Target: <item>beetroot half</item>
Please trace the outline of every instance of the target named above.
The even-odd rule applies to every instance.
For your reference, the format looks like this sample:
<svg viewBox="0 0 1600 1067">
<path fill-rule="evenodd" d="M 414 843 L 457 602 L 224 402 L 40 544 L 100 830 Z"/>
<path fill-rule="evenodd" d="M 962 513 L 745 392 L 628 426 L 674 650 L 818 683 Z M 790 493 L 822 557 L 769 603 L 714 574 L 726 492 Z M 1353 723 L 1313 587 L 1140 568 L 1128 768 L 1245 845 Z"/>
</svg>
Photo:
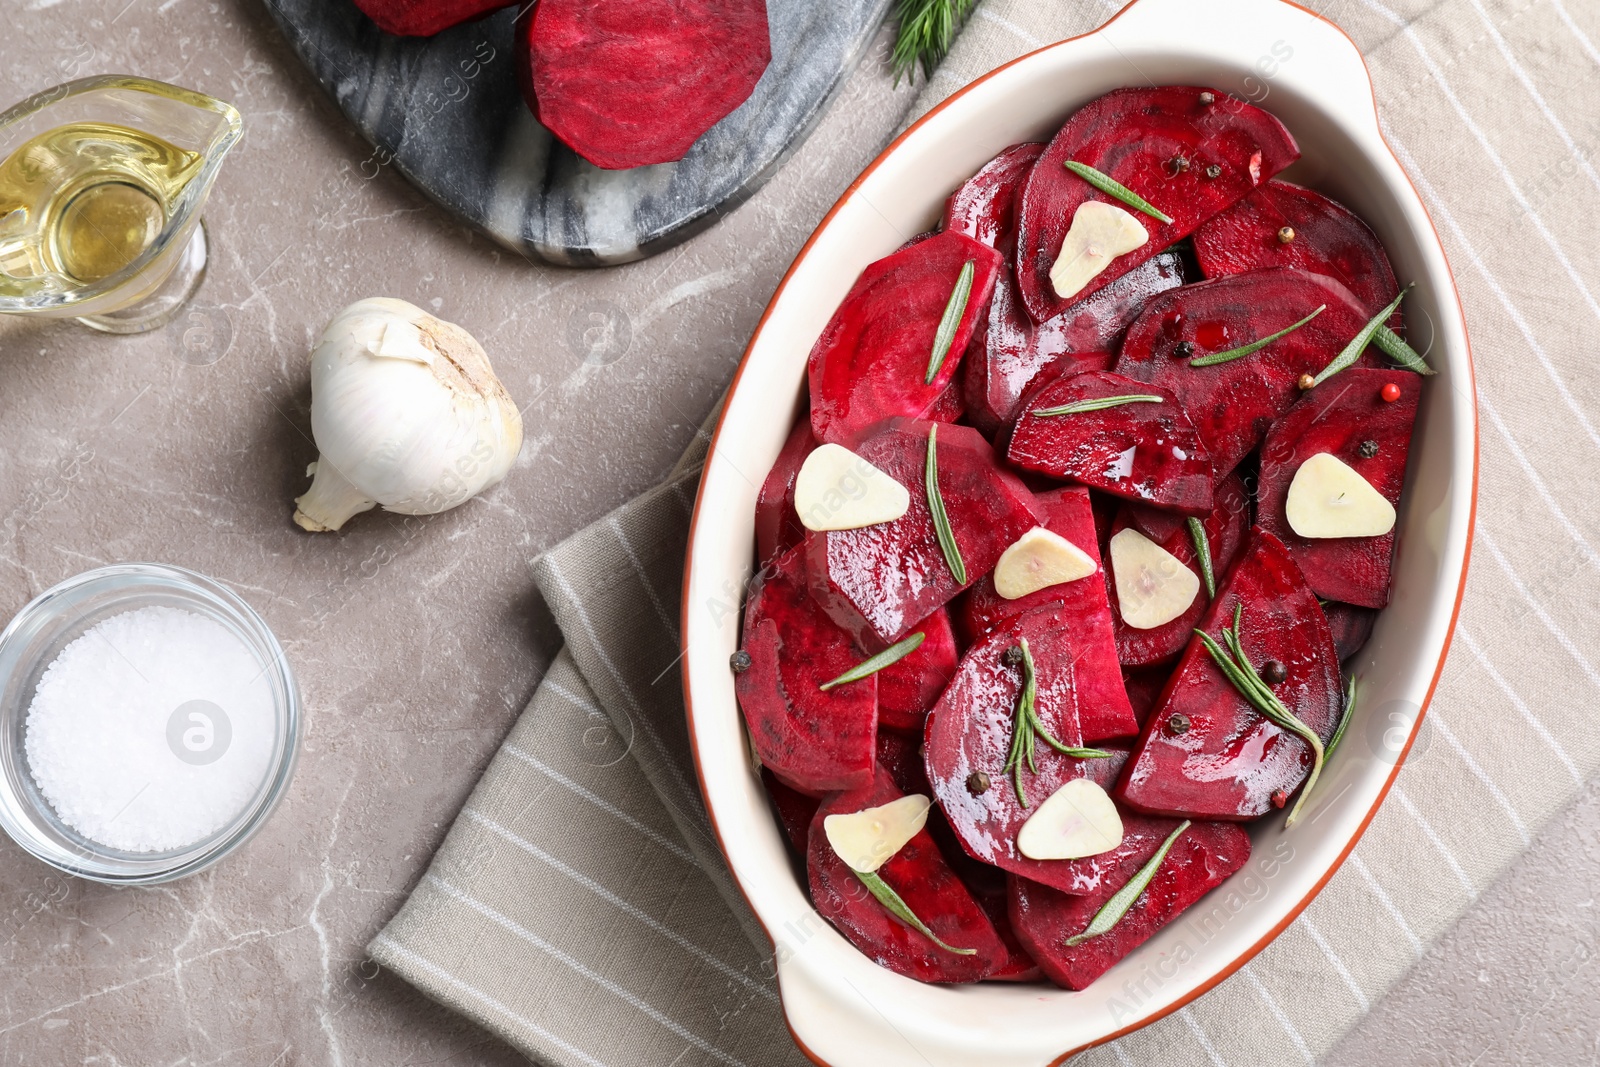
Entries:
<svg viewBox="0 0 1600 1067">
<path fill-rule="evenodd" d="M 988 916 L 945 861 L 926 828 L 918 833 L 876 872 L 920 920 L 950 946 L 977 949 L 973 956 L 946 951 L 890 913 L 866 888 L 854 872 L 835 854 L 824 832 L 824 819 L 831 814 L 846 814 L 885 804 L 905 795 L 882 770 L 869 785 L 826 798 L 811 823 L 808 851 L 808 874 L 813 904 L 854 946 L 877 963 L 907 977 L 930 983 L 978 982 L 1010 959 Z"/>
<path fill-rule="evenodd" d="M 1199 516 L 1208 514 L 1213 508 L 1213 478 L 1211 457 L 1172 391 L 1100 370 L 1052 379 L 1026 397 L 1010 440 L 1007 458 L 1020 467 L 1080 483 L 1120 497 Z M 1160 396 L 1160 402 L 1138 402 L 1068 414 L 1042 415 L 1043 410 L 1127 395 Z"/>
<path fill-rule="evenodd" d="M 761 763 L 791 787 L 812 795 L 860 786 L 871 781 L 875 760 L 877 680 L 875 675 L 825 691 L 818 687 L 857 665 L 862 659 L 850 637 L 825 614 L 807 589 L 804 548 L 797 548 L 780 557 L 754 589 L 746 608 L 742 649 L 751 657 L 751 665 L 735 677 L 736 693 Z"/>
<path fill-rule="evenodd" d="M 384 32 L 401 36 L 428 37 L 454 26 L 480 18 L 494 11 L 511 5 L 504 0 L 355 0 L 356 6 Z"/>
<path fill-rule="evenodd" d="M 1287 545 L 1313 591 L 1324 598 L 1370 608 L 1381 608 L 1388 603 L 1395 532 L 1372 537 L 1316 539 L 1301 538 L 1290 528 L 1284 511 L 1288 490 L 1301 464 L 1315 455 L 1328 452 L 1355 470 L 1392 504 L 1398 504 L 1404 480 L 1411 434 L 1418 409 L 1422 378 L 1407 371 L 1351 368 L 1320 384 L 1271 428 L 1262 449 L 1258 523 Z M 1385 402 L 1380 392 L 1391 383 L 1400 390 L 1399 399 Z"/>
<path fill-rule="evenodd" d="M 1300 397 L 1299 376 L 1319 373 L 1364 326 L 1369 317 L 1361 303 L 1337 280 L 1289 268 L 1273 268 L 1191 285 L 1153 297 L 1127 332 L 1115 371 L 1130 378 L 1166 387 L 1175 393 L 1209 451 L 1218 478 L 1229 472 L 1261 441 L 1270 425 Z M 1326 309 L 1303 326 L 1251 354 L 1216 365 L 1191 367 L 1189 359 L 1245 346 L 1296 323 L 1322 305 Z M 1375 365 L 1370 353 L 1362 356 L 1363 365 Z"/>
<path fill-rule="evenodd" d="M 796 423 L 758 494 L 755 515 L 755 527 L 759 561 L 767 562 L 803 541 L 806 531 L 796 512 L 794 501 L 796 479 L 805 459 L 816 446 L 808 419 L 803 418 Z"/>
<path fill-rule="evenodd" d="M 1370 228 L 1350 210 L 1320 193 L 1274 178 L 1226 212 L 1221 213 L 1195 231 L 1192 242 L 1204 276 L 1213 278 L 1276 266 L 1287 266 L 1336 278 L 1352 292 L 1371 316 L 1386 307 L 1399 294 L 1399 287 L 1384 248 Z M 1280 231 L 1287 226 L 1294 232 L 1288 243 L 1280 239 Z M 1399 308 L 1389 322 L 1392 327 L 1400 326 Z"/>
<path fill-rule="evenodd" d="M 1002 239 L 1014 231 L 1014 211 L 1018 188 L 1045 147 L 1043 143 L 1029 142 L 1010 146 L 983 167 L 947 199 L 941 230 L 962 233 L 991 247 L 998 247 Z"/>
<path fill-rule="evenodd" d="M 913 627 L 907 635 L 920 632 L 924 635 L 923 644 L 902 659 L 878 672 L 878 717 L 881 728 L 913 732 L 920 736 L 925 718 L 955 673 L 960 656 L 948 612 L 940 608 Z"/>
<path fill-rule="evenodd" d="M 1294 140 L 1280 122 L 1269 113 L 1216 91 L 1192 86 L 1117 89 L 1089 103 L 1069 119 L 1036 162 L 1022 190 L 1016 258 L 1017 281 L 1028 313 L 1038 323 L 1052 317 L 1185 237 L 1206 220 L 1232 206 L 1300 156 Z M 1174 220 L 1168 224 L 1139 212 L 1136 216 L 1150 238 L 1141 248 L 1119 257 L 1071 301 L 1057 296 L 1048 277 L 1078 208 L 1089 199 L 1120 204 L 1065 167 L 1069 160 L 1093 167 L 1144 198 Z M 1202 103 L 1204 93 L 1211 93 L 1214 103 Z"/>
<path fill-rule="evenodd" d="M 1341 663 L 1345 662 L 1365 645 L 1371 636 L 1378 613 L 1376 609 L 1367 608 L 1329 601 L 1323 604 L 1324 613 L 1328 621 L 1335 645 L 1337 655 Z"/>
<path fill-rule="evenodd" d="M 979 428 L 991 433 L 1014 421 L 1023 393 L 1047 375 L 1109 369 L 1124 332 L 1151 295 L 1182 285 L 1185 279 L 1181 259 L 1174 253 L 1161 253 L 1053 318 L 1036 325 L 1023 309 L 1012 271 L 1007 267 L 998 278 L 988 312 L 975 329 L 965 359 L 963 379 L 968 409 Z"/>
<path fill-rule="evenodd" d="M 1151 668 L 1132 668 L 1123 670 L 1122 675 L 1126 695 L 1141 729 L 1158 703 L 1170 674 L 1168 669 L 1159 666 Z"/>
<path fill-rule="evenodd" d="M 525 101 L 541 124 L 584 159 L 604 169 L 621 169 L 680 160 L 699 137 L 748 98 L 772 59 L 766 0 L 674 0 L 662 3 L 580 0 L 541 0 L 527 6 L 517 20 L 515 46 L 518 77 Z"/>
<path fill-rule="evenodd" d="M 1269 722 L 1231 685 L 1197 638 L 1192 638 L 1158 706 L 1148 722 L 1117 787 L 1116 798 L 1146 813 L 1202 819 L 1246 820 L 1265 814 L 1274 807 L 1274 793 L 1292 794 L 1311 769 L 1313 755 L 1305 741 Z M 1281 664 L 1287 676 L 1272 688 L 1289 710 L 1326 741 L 1331 735 L 1342 709 L 1341 679 L 1331 634 L 1319 604 L 1283 544 L 1270 534 L 1256 530 L 1201 626 L 1220 642 L 1221 629 L 1232 626 L 1235 605 L 1243 604 L 1241 644 L 1258 671 L 1271 660 Z M 1180 713 L 1188 719 L 1188 728 L 1174 729 L 1171 719 Z"/>
<path fill-rule="evenodd" d="M 940 548 L 925 489 L 924 466 L 932 423 L 897 418 L 875 428 L 853 446 L 855 452 L 909 489 L 911 507 L 900 519 L 856 530 L 810 533 L 805 543 L 812 591 L 829 614 L 867 647 L 896 642 L 921 621 L 991 569 L 1008 546 L 1037 523 L 1032 496 L 1016 477 L 1000 468 L 988 443 L 972 427 L 939 425 L 937 452 L 940 493 L 965 565 L 967 582 L 958 584 Z"/>
<path fill-rule="evenodd" d="M 1022 878 L 1012 878 L 1011 918 L 1017 935 L 1051 980 L 1069 990 L 1081 990 L 1247 863 L 1252 845 L 1246 831 L 1232 824 L 1198 822 L 1181 834 L 1146 888 L 1122 919 L 1104 934 L 1067 948 L 1066 940 L 1083 932 L 1103 905 L 1128 879 L 1111 879 L 1092 895 L 1072 896 Z"/>
<path fill-rule="evenodd" d="M 1005 600 L 995 590 L 992 576 L 987 576 L 968 592 L 962 605 L 967 633 L 979 635 L 1025 612 L 1053 605 L 1070 628 L 1080 657 L 1074 679 L 1084 691 L 1079 703 L 1080 729 L 1087 744 L 1138 733 L 1136 714 L 1115 682 L 1119 670 L 1111 611 L 1102 574 L 1094 574 L 1077 581 L 1050 587 L 1015 600 Z M 1077 546 L 1103 567 L 1088 489 L 1066 488 L 1036 495 L 1036 508 L 1044 519 L 1043 526 Z"/>
<path fill-rule="evenodd" d="M 935 411 L 954 378 L 975 324 L 985 312 L 1002 259 L 996 251 L 962 234 L 950 231 L 919 241 L 867 266 L 840 305 L 810 352 L 808 367 L 814 433 L 819 441 L 845 444 L 865 428 L 888 417 L 924 418 Z M 966 263 L 975 264 L 970 294 L 946 355 L 931 383 L 926 378 L 940 322 Z"/>
<path fill-rule="evenodd" d="M 1123 621 L 1113 575 L 1107 572 L 1105 578 L 1114 627 L 1116 649 L 1122 666 L 1130 668 L 1140 668 L 1168 662 L 1180 654 L 1187 645 L 1209 604 L 1204 585 L 1185 614 L 1162 626 L 1143 630 L 1130 627 Z M 1220 584 L 1243 546 L 1249 530 L 1248 500 L 1238 476 L 1231 475 L 1219 487 L 1217 505 L 1203 523 L 1212 557 L 1213 573 Z M 1159 544 L 1198 576 L 1204 576 L 1187 522 Z M 1131 525 L 1131 508 L 1125 506 L 1112 528 L 1113 535 Z"/>
<path fill-rule="evenodd" d="M 806 855 L 810 823 L 819 805 L 819 801 L 790 787 L 777 778 L 769 768 L 762 767 L 761 777 L 785 837 L 798 861 L 804 864 Z"/>
</svg>

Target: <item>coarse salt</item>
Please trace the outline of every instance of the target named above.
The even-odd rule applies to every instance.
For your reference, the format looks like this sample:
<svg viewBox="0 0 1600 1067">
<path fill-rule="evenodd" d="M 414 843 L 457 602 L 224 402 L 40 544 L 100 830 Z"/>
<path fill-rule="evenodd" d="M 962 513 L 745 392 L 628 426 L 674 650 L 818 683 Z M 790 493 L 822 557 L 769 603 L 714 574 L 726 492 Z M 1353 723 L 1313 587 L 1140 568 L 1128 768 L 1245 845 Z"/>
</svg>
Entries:
<svg viewBox="0 0 1600 1067">
<path fill-rule="evenodd" d="M 129 852 L 169 851 L 194 844 L 226 826 L 253 802 L 270 770 L 276 732 L 273 693 L 262 663 L 245 643 L 221 622 L 189 610 L 154 605 L 107 617 L 63 648 L 39 680 L 26 720 L 25 751 L 34 783 L 65 825 L 96 843 Z"/>
</svg>

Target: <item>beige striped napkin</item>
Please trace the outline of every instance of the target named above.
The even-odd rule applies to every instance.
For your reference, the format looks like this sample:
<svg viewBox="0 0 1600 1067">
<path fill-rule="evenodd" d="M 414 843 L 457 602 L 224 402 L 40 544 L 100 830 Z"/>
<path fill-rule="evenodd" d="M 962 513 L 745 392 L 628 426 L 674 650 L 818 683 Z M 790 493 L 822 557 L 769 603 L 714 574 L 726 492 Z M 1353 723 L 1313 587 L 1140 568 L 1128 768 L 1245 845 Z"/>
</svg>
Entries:
<svg viewBox="0 0 1600 1067">
<path fill-rule="evenodd" d="M 1420 738 L 1393 792 L 1350 860 L 1301 918 L 1238 975 L 1174 1016 L 1076 1060 L 1086 1065 L 1311 1063 L 1334 1043 L 1515 858 L 1600 765 L 1600 739 L 1590 711 L 1600 697 L 1600 640 L 1585 619 L 1600 595 L 1600 367 L 1589 341 L 1600 329 L 1600 173 L 1600 118 L 1591 88 L 1600 69 L 1600 7 L 1575 0 L 1311 0 L 1352 35 L 1369 59 L 1389 140 L 1423 194 L 1456 269 L 1477 359 L 1483 424 L 1479 530 L 1459 637 Z M 802 1064 L 786 1036 L 767 968 L 707 831 L 686 749 L 677 671 L 676 608 L 687 517 L 697 474 L 690 470 L 563 544 L 536 563 L 536 576 L 569 643 L 472 796 L 420 886 L 371 948 L 373 956 L 439 1000 L 479 1021 L 541 1062 L 564 1065 Z M 918 113 L 991 67 L 1048 42 L 1088 30 L 1115 11 L 1114 3 L 985 0 L 918 104 Z"/>
</svg>

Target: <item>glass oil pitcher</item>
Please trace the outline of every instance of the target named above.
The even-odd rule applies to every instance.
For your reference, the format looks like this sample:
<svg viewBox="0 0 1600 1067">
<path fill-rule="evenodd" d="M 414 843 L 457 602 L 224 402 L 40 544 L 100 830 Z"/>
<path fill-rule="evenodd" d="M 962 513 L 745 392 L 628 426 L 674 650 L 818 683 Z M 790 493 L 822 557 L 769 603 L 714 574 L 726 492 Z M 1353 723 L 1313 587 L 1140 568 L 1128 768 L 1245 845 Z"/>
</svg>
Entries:
<svg viewBox="0 0 1600 1067">
<path fill-rule="evenodd" d="M 170 320 L 199 286 L 206 266 L 207 244 L 199 214 L 224 158 L 242 134 L 242 118 L 231 105 L 172 85 L 129 76 L 103 76 L 74 81 L 40 93 L 0 114 L 0 312 L 57 318 L 70 317 L 107 333 L 134 333 L 156 328 Z"/>
</svg>

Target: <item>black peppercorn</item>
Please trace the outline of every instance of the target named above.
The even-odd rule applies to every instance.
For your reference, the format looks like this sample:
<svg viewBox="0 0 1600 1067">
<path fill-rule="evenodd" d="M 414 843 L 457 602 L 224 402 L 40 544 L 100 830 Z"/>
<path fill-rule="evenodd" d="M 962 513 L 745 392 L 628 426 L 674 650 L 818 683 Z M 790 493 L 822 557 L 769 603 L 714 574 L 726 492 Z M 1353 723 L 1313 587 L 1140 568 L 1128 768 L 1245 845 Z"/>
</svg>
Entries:
<svg viewBox="0 0 1600 1067">
<path fill-rule="evenodd" d="M 1372 458 L 1376 456 L 1379 450 L 1378 443 L 1374 440 L 1369 439 L 1361 442 L 1359 449 L 1359 455 L 1363 458 Z"/>
<path fill-rule="evenodd" d="M 1260 673 L 1263 680 L 1270 685 L 1276 685 L 1282 683 L 1287 678 L 1287 673 L 1282 662 L 1275 660 L 1267 660 L 1262 666 Z"/>
<path fill-rule="evenodd" d="M 1021 664 L 1023 660 L 1023 653 L 1020 645 L 1008 648 L 1004 654 L 1003 659 L 1006 664 L 1013 666 Z"/>
<path fill-rule="evenodd" d="M 1207 178 L 1211 179 L 1215 179 L 1220 177 L 1222 173 L 1221 165 L 1213 164 L 1208 166 L 1205 173 Z"/>
<path fill-rule="evenodd" d="M 1194 345 L 1188 341 L 1180 341 L 1173 348 L 1173 356 L 1177 358 L 1187 358 L 1193 355 L 1194 351 Z"/>
<path fill-rule="evenodd" d="M 1191 724 L 1189 718 L 1181 713 L 1175 713 L 1167 719 L 1166 728 L 1169 733 L 1175 735 L 1181 735 L 1189 731 Z"/>
<path fill-rule="evenodd" d="M 975 796 L 983 794 L 990 788 L 991 782 L 989 777 L 985 772 L 975 771 L 967 777 L 966 784 L 968 791 Z"/>
<path fill-rule="evenodd" d="M 752 659 L 748 652 L 741 649 L 732 654 L 729 661 L 731 670 L 736 674 L 746 672 L 752 665 Z"/>
</svg>

